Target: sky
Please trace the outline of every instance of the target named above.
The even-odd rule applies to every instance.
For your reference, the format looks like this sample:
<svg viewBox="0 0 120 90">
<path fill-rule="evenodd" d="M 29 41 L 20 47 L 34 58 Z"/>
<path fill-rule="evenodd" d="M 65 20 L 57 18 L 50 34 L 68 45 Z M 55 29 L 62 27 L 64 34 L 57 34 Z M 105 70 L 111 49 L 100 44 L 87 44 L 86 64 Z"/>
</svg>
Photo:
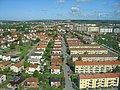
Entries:
<svg viewBox="0 0 120 90">
<path fill-rule="evenodd" d="M 0 20 L 41 20 L 45 19 L 64 20 L 73 20 L 71 19 L 78 20 L 120 20 L 120 0 L 0 0 Z"/>
</svg>

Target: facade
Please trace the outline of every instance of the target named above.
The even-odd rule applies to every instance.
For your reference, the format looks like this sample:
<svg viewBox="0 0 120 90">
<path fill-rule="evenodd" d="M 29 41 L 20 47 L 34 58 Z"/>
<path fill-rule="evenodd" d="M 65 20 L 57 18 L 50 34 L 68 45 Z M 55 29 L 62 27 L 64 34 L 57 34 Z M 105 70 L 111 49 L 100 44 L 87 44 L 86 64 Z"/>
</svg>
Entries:
<svg viewBox="0 0 120 90">
<path fill-rule="evenodd" d="M 113 27 L 107 27 L 103 26 L 105 27 L 100 27 L 100 28 L 99 32 L 102 33 L 112 33 L 113 31 Z"/>
<path fill-rule="evenodd" d="M 33 74 L 36 69 L 39 73 L 40 69 L 40 65 L 33 65 L 31 64 L 30 66 L 26 68 L 26 73 L 31 74 Z"/>
<path fill-rule="evenodd" d="M 53 66 L 53 64 L 50 68 L 51 72 L 51 74 L 60 74 L 60 66 Z"/>
<path fill-rule="evenodd" d="M 59 78 L 50 78 L 50 85 L 54 87 L 58 87 L 61 86 L 61 83 Z"/>
<path fill-rule="evenodd" d="M 90 61 L 86 62 L 80 61 L 75 61 L 75 73 L 101 73 L 105 72 L 103 73 L 110 71 L 108 72 L 113 72 L 111 71 L 117 67 L 115 66 L 120 66 L 120 61 L 107 61 L 103 62 L 105 61 L 94 62 Z"/>
<path fill-rule="evenodd" d="M 10 54 L 6 54 L 1 58 L 5 61 L 7 61 L 11 59 L 11 58 Z"/>
<path fill-rule="evenodd" d="M 24 71 L 24 67 L 22 63 L 15 63 L 17 64 L 13 64 L 10 68 L 10 70 L 12 70 L 14 72 L 22 72 L 23 69 Z"/>
<path fill-rule="evenodd" d="M 72 48 L 71 47 L 70 52 L 71 55 L 76 54 L 108 54 L 108 50 L 104 48 Z"/>
<path fill-rule="evenodd" d="M 24 86 L 28 88 L 35 88 L 39 87 L 39 83 L 38 78 L 30 77 L 31 78 L 26 78 L 28 79 L 24 81 Z"/>
<path fill-rule="evenodd" d="M 99 27 L 95 26 L 89 26 L 88 28 L 88 32 L 99 32 Z"/>
<path fill-rule="evenodd" d="M 98 88 L 113 87 L 118 87 L 119 83 L 119 81 L 120 73 L 104 73 L 106 74 L 102 73 L 104 74 L 80 74 L 78 79 L 79 81 L 79 89 L 83 89 L 90 88 L 88 89 Z"/>
<path fill-rule="evenodd" d="M 16 62 L 20 60 L 20 57 L 18 56 L 11 56 L 11 61 Z"/>
<path fill-rule="evenodd" d="M 62 64 L 62 60 L 60 59 L 52 59 L 51 61 L 51 65 L 56 65 L 54 66 L 61 65 Z"/>
<path fill-rule="evenodd" d="M 73 54 L 72 57 L 73 62 L 77 60 L 78 60 L 78 62 L 80 57 L 81 61 L 114 61 L 118 59 L 118 55 L 114 54 Z"/>
</svg>

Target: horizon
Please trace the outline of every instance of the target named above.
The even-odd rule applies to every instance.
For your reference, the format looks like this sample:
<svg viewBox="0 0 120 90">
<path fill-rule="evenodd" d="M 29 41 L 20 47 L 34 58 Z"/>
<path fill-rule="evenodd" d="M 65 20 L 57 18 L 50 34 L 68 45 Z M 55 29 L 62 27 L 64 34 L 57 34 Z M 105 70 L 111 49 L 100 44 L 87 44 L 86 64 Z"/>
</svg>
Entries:
<svg viewBox="0 0 120 90">
<path fill-rule="evenodd" d="M 24 21 L 37 20 L 120 20 L 120 1 L 118 0 L 48 0 L 34 0 L 36 1 L 30 0 L 22 0 L 18 1 L 14 0 L 0 0 L 0 10 L 1 12 L 0 16 L 0 20 Z"/>
</svg>

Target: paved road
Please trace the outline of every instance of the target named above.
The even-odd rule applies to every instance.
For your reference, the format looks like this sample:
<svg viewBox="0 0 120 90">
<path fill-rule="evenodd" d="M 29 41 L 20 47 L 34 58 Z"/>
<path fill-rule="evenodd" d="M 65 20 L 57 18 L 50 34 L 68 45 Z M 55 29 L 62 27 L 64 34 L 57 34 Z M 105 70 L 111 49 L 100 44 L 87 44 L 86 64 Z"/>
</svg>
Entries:
<svg viewBox="0 0 120 90">
<path fill-rule="evenodd" d="M 67 63 L 67 56 L 65 42 L 63 38 L 62 39 L 62 45 L 63 47 L 62 48 L 64 60 L 63 65 L 64 74 L 65 80 L 65 86 L 64 90 L 74 90 L 72 86 L 72 82 L 71 81 L 70 76 L 68 76 L 68 71 L 70 70 L 71 71 L 69 67 L 66 63 Z"/>
</svg>

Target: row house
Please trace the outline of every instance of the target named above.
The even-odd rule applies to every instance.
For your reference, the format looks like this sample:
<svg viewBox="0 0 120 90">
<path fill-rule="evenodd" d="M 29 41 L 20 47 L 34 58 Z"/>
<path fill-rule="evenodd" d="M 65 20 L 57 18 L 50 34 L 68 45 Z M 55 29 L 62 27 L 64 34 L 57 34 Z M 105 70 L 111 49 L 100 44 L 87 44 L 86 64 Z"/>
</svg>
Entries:
<svg viewBox="0 0 120 90">
<path fill-rule="evenodd" d="M 73 62 L 77 60 L 80 61 L 78 60 L 87 61 L 114 61 L 118 59 L 118 55 L 114 54 L 73 54 L 72 56 L 72 60 Z"/>
<path fill-rule="evenodd" d="M 112 72 L 116 67 L 116 66 L 120 66 L 120 61 L 107 61 L 103 62 L 105 61 L 94 62 L 90 61 L 86 62 L 80 61 L 75 61 L 75 73 L 101 73 L 105 72 L 103 73 L 110 71 L 108 72 Z"/>
<path fill-rule="evenodd" d="M 70 52 L 71 55 L 76 54 L 108 54 L 108 50 L 105 48 L 72 48 L 71 47 Z"/>
<path fill-rule="evenodd" d="M 37 58 L 28 58 L 28 60 L 27 61 L 32 64 L 40 64 L 41 62 L 40 63 L 41 60 Z"/>
<path fill-rule="evenodd" d="M 103 73 L 101 74 L 80 74 L 78 78 L 79 84 L 79 89 L 89 89 L 98 88 L 113 87 L 118 87 L 119 85 L 119 81 L 120 73 L 104 73 L 106 74 Z"/>
<path fill-rule="evenodd" d="M 61 46 L 53 46 L 53 50 L 61 50 Z"/>
<path fill-rule="evenodd" d="M 60 44 L 54 44 L 53 48 L 54 47 L 62 47 L 62 45 Z"/>
<path fill-rule="evenodd" d="M 45 51 L 47 45 L 39 45 L 38 47 L 37 45 L 37 50 L 44 50 Z"/>
<path fill-rule="evenodd" d="M 33 53 L 29 56 L 30 58 L 41 59 L 42 58 L 42 54 L 40 53 L 41 54 L 37 53 Z"/>
</svg>

